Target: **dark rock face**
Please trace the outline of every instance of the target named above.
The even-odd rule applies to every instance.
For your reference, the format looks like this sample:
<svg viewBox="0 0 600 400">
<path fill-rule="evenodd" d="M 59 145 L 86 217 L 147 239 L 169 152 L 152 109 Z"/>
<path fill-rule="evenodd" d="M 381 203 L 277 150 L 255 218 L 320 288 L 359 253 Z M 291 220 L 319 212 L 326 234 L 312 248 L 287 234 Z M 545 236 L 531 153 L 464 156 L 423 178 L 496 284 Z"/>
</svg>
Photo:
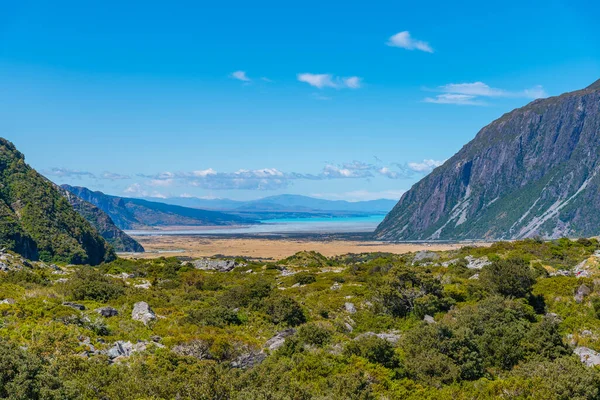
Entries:
<svg viewBox="0 0 600 400">
<path fill-rule="evenodd" d="M 6 139 L 0 138 L 0 246 L 18 253 L 27 258 L 35 260 L 40 259 L 44 261 L 59 261 L 75 264 L 89 264 L 94 265 L 113 260 L 115 256 L 114 251 L 89 223 L 74 210 L 52 183 L 26 164 L 24 156 Z"/>
<path fill-rule="evenodd" d="M 524 107 L 506 114 L 481 130 L 474 139 L 462 148 L 459 152 L 407 191 L 374 233 L 377 238 L 386 240 L 487 239 L 513 239 L 531 237 L 592 236 L 600 233 L 600 101 L 600 80 L 585 89 L 546 99 L 536 100 Z"/>
<path fill-rule="evenodd" d="M 136 241 L 116 226 L 108 214 L 92 204 L 79 198 L 79 197 L 65 189 L 57 186 L 60 193 L 68 200 L 72 207 L 94 227 L 98 232 L 116 251 L 123 252 L 144 252 L 144 248 Z"/>
</svg>

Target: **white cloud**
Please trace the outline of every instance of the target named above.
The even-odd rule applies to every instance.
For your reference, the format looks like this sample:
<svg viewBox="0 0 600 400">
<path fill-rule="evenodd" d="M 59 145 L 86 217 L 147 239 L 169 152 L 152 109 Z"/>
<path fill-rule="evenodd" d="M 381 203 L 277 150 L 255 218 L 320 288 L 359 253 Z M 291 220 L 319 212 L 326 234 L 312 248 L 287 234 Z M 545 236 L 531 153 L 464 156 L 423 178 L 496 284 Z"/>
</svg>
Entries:
<svg viewBox="0 0 600 400">
<path fill-rule="evenodd" d="M 242 81 L 246 82 L 250 82 L 252 80 L 247 76 L 245 71 L 238 70 L 238 71 L 233 72 L 231 75 L 232 78 Z"/>
<path fill-rule="evenodd" d="M 54 176 L 62 178 L 74 178 L 78 179 L 84 177 L 93 178 L 97 178 L 93 173 L 86 171 L 74 170 L 67 168 L 60 168 L 56 167 L 49 170 L 41 170 L 42 174 L 46 176 Z"/>
<path fill-rule="evenodd" d="M 193 171 L 192 174 L 197 177 L 206 177 L 212 175 L 216 175 L 217 173 L 216 171 L 211 168 L 207 168 L 209 169 Z"/>
<path fill-rule="evenodd" d="M 344 89 L 342 88 L 356 89 L 361 88 L 362 78 L 356 76 L 346 77 L 339 77 L 328 74 L 299 73 L 297 76 L 298 81 L 303 82 L 320 89 L 327 88 Z"/>
<path fill-rule="evenodd" d="M 477 99 L 477 97 L 472 95 L 458 94 L 447 93 L 445 94 L 441 94 L 434 97 L 426 97 L 423 101 L 427 103 L 446 104 L 467 105 L 471 105 L 482 106 L 486 105 L 486 103 Z"/>
<path fill-rule="evenodd" d="M 500 89 L 492 88 L 486 84 L 482 82 L 476 82 L 470 83 L 449 84 L 439 87 L 440 91 L 448 93 L 460 94 L 467 95 L 477 96 L 494 97 L 500 97 L 507 96 L 508 92 L 504 90 Z"/>
<path fill-rule="evenodd" d="M 427 173 L 431 171 L 435 168 L 442 165 L 445 161 L 436 160 L 430 159 L 426 159 L 421 162 L 410 162 L 407 164 L 410 169 L 416 172 Z"/>
<path fill-rule="evenodd" d="M 548 96 L 542 86 L 538 85 L 530 89 L 526 89 L 521 91 L 511 91 L 492 87 L 482 82 L 479 81 L 470 83 L 452 83 L 441 86 L 434 90 L 443 93 L 432 97 L 428 97 L 423 100 L 428 103 L 445 104 L 468 105 L 482 106 L 488 104 L 479 98 L 521 98 L 536 99 Z"/>
<path fill-rule="evenodd" d="M 430 45 L 426 42 L 412 38 L 408 31 L 402 31 L 390 37 L 387 43 L 388 46 L 395 47 L 403 48 L 409 50 L 418 50 L 430 53 L 433 53 L 434 51 Z"/>
<path fill-rule="evenodd" d="M 387 167 L 383 167 L 378 170 L 379 174 L 380 174 L 387 177 L 391 179 L 398 179 L 399 177 L 399 173 L 395 171 L 391 170 Z"/>
<path fill-rule="evenodd" d="M 112 180 L 123 180 L 130 179 L 132 178 L 128 175 L 124 175 L 116 173 L 106 171 L 102 173 L 100 177 L 103 179 Z"/>
</svg>

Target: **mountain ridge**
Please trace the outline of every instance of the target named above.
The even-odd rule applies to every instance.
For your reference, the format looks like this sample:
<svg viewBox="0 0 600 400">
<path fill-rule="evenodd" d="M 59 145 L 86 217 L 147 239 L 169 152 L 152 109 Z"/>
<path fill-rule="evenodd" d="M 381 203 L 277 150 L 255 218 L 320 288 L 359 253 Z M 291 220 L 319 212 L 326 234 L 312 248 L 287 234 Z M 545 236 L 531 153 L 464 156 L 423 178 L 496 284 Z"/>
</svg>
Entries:
<svg viewBox="0 0 600 400">
<path fill-rule="evenodd" d="M 92 191 L 86 188 L 67 185 L 62 185 L 61 187 L 100 209 L 111 217 L 117 227 L 124 230 L 133 229 L 148 229 L 163 226 L 173 226 L 178 225 L 185 226 L 234 225 L 251 224 L 253 220 L 216 211 L 196 209 L 139 199 L 107 195 L 99 191 Z"/>
<path fill-rule="evenodd" d="M 94 265 L 113 260 L 115 256 L 113 249 L 84 218 L 77 213 L 51 182 L 25 163 L 25 158 L 10 141 L 0 137 L 0 246 L 18 253 L 26 258 L 51 262 L 62 262 L 74 264 L 89 264 Z"/>
<path fill-rule="evenodd" d="M 507 113 L 480 130 L 478 134 L 458 152 L 407 191 L 375 231 L 376 238 L 386 240 L 415 240 L 512 239 L 539 236 L 549 238 L 564 236 L 590 236 L 600 233 L 600 217 L 596 216 L 600 203 L 600 147 L 600 80 L 586 88 L 545 99 L 536 100 L 523 107 Z"/>
</svg>

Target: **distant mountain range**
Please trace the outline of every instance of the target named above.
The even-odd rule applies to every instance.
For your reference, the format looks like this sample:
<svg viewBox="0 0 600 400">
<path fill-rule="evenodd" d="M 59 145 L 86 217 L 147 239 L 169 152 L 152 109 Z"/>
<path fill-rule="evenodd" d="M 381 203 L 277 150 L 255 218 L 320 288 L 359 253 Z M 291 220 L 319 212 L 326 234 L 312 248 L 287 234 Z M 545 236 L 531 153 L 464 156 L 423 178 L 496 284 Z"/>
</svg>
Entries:
<svg viewBox="0 0 600 400">
<path fill-rule="evenodd" d="M 585 89 L 545 99 L 540 99 L 504 115 L 484 128 L 455 155 L 416 184 L 405 194 L 376 230 L 376 237 L 387 240 L 462 239 L 509 239 L 533 237 L 555 238 L 563 236 L 592 236 L 600 234 L 600 80 Z"/>
<path fill-rule="evenodd" d="M 23 154 L 18 151 L 13 144 L 5 139 L 0 138 L 0 247 L 14 251 L 29 259 L 56 262 L 97 265 L 115 258 L 114 250 L 103 238 L 69 203 L 55 185 L 26 164 Z"/>
<path fill-rule="evenodd" d="M 159 200 L 165 203 L 188 207 L 212 210 L 217 210 L 240 214 L 251 214 L 261 219 L 260 215 L 255 214 L 265 213 L 269 214 L 278 213 L 310 216 L 315 214 L 322 215 L 362 215 L 385 214 L 391 210 L 397 202 L 393 200 L 383 199 L 368 201 L 351 202 L 340 200 L 328 200 L 299 195 L 284 194 L 266 197 L 261 199 L 249 201 L 238 201 L 227 199 L 203 199 L 194 197 L 186 198 L 169 198 Z"/>
<path fill-rule="evenodd" d="M 164 226 L 205 226 L 256 224 L 256 220 L 216 211 L 197 209 L 138 199 L 107 195 L 98 191 L 92 191 L 83 187 L 75 187 L 67 185 L 60 186 L 85 201 L 94 205 L 106 213 L 120 229 L 149 229 Z"/>
</svg>

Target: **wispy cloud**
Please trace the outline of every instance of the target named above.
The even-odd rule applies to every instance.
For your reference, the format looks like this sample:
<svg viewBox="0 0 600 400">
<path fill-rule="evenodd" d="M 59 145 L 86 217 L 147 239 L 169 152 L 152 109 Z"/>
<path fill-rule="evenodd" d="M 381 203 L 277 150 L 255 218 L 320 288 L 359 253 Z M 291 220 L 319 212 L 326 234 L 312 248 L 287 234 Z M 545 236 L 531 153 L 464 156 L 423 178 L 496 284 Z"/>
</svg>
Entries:
<svg viewBox="0 0 600 400">
<path fill-rule="evenodd" d="M 477 100 L 477 96 L 461 94 L 445 93 L 444 94 L 440 94 L 433 97 L 426 97 L 423 101 L 427 103 L 446 104 L 465 105 L 469 105 L 482 106 L 488 104 L 483 101 Z"/>
<path fill-rule="evenodd" d="M 426 159 L 421 162 L 408 162 L 407 167 L 416 172 L 423 173 L 428 173 L 437 167 L 442 165 L 446 160 L 440 160 Z"/>
<path fill-rule="evenodd" d="M 105 171 L 100 176 L 100 178 L 108 180 L 114 180 L 112 181 L 119 180 L 124 180 L 131 179 L 131 176 L 127 175 L 124 175 L 116 173 Z"/>
<path fill-rule="evenodd" d="M 467 105 L 483 106 L 489 104 L 481 98 L 521 98 L 534 99 L 546 97 L 548 95 L 540 84 L 531 88 L 519 91 L 511 91 L 503 89 L 491 87 L 483 82 L 478 81 L 470 83 L 452 83 L 440 86 L 432 91 L 442 92 L 434 97 L 426 97 L 423 101 L 429 103 L 444 104 Z"/>
<path fill-rule="evenodd" d="M 48 170 L 41 170 L 42 174 L 46 176 L 53 176 L 63 178 L 77 178 L 77 179 L 85 177 L 92 178 L 97 178 L 93 173 L 87 171 L 75 170 L 72 169 L 55 167 Z"/>
<path fill-rule="evenodd" d="M 433 53 L 434 51 L 432 47 L 426 42 L 412 38 L 409 31 L 403 31 L 391 36 L 388 40 L 387 45 L 392 47 L 396 47 L 403 48 L 409 50 L 419 50 L 424 52 Z"/>
<path fill-rule="evenodd" d="M 232 78 L 245 82 L 250 82 L 251 80 L 247 75 L 245 71 L 240 70 L 233 72 L 231 75 Z"/>
<path fill-rule="evenodd" d="M 162 193 L 155 191 L 149 191 L 145 189 L 142 185 L 138 183 L 134 183 L 126 188 L 123 192 L 127 195 L 134 197 L 138 197 L 159 198 L 164 199 L 170 197 Z"/>
<path fill-rule="evenodd" d="M 359 89 L 362 85 L 362 78 L 356 76 L 346 77 L 340 77 L 329 74 L 300 73 L 297 76 L 298 81 L 308 84 L 319 89 L 328 88 L 342 89 L 346 88 L 351 89 Z"/>
</svg>

